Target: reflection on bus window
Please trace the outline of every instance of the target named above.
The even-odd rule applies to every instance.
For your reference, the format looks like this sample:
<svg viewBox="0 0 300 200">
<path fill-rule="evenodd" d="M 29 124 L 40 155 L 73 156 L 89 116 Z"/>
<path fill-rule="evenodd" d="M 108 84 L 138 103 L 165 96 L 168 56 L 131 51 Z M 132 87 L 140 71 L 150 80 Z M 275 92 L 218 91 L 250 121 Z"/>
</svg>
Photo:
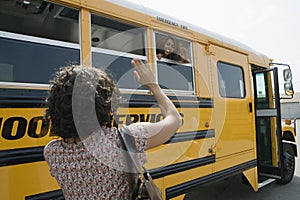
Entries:
<svg viewBox="0 0 300 200">
<path fill-rule="evenodd" d="M 145 29 L 134 26 L 126 23 L 96 15 L 92 15 L 91 35 L 92 39 L 92 64 L 93 66 L 101 68 L 111 74 L 118 84 L 120 88 L 125 89 L 147 89 L 144 87 L 140 87 L 137 81 L 132 77 L 133 71 L 131 63 L 132 58 L 137 57 L 143 60 L 146 60 L 145 43 Z"/>
<path fill-rule="evenodd" d="M 270 108 L 271 104 L 270 100 L 269 99 L 270 94 L 268 93 L 272 91 L 269 91 L 268 80 L 268 73 L 262 72 L 261 73 L 257 73 L 255 74 L 256 94 L 257 108 L 261 109 L 264 108 Z M 274 87 L 275 86 L 271 87 L 274 88 Z M 271 71 L 270 73 L 272 73 Z"/>
<path fill-rule="evenodd" d="M 231 64 L 222 62 L 217 62 L 218 75 L 219 91 L 221 96 L 223 97 L 232 98 L 244 98 L 245 96 L 244 76 L 242 68 Z"/>
<path fill-rule="evenodd" d="M 80 64 L 79 28 L 78 26 L 79 14 L 78 10 L 40 0 L 30 1 L 17 1 L 15 4 L 10 1 L 4 1 L 0 0 L 0 74 L 0 82 L 10 82 L 48 84 L 50 77 L 58 67 L 70 64 Z"/>
<path fill-rule="evenodd" d="M 79 11 L 71 8 L 65 7 L 55 4 L 40 0 L 30 1 L 17 1 L 19 2 L 14 4 L 10 1 L 6 1 L 0 0 L 0 30 L 9 32 L 16 33 L 61 41 L 75 43 L 79 43 L 79 36 L 78 21 Z"/>
<path fill-rule="evenodd" d="M 160 84 L 161 88 L 166 89 L 179 90 L 184 91 L 188 91 L 192 92 L 194 90 L 193 75 L 193 71 L 192 67 L 188 67 L 180 65 L 180 64 L 175 65 L 170 65 L 164 62 L 159 61 L 157 64 L 158 83 Z"/>
<path fill-rule="evenodd" d="M 141 55 L 145 55 L 145 51 L 144 44 L 145 44 L 144 37 L 144 29 L 128 24 L 118 21 L 103 17 L 102 16 L 92 15 L 92 25 L 91 29 L 92 45 L 94 47 L 102 48 L 106 49 L 135 54 Z"/>
<path fill-rule="evenodd" d="M 257 94 L 256 93 L 257 97 L 258 98 L 265 98 L 266 96 L 266 89 L 265 78 L 264 73 L 257 73 L 256 76 Z"/>
<path fill-rule="evenodd" d="M 31 83 L 48 84 L 51 76 L 56 71 L 58 67 L 63 66 L 69 64 L 79 64 L 80 60 L 80 55 L 79 50 L 71 47 L 55 46 L 43 43 L 36 43 L 33 41 L 21 41 L 13 39 L 3 38 L 0 37 L 0 52 L 2 52 L 0 55 L 0 73 L 2 74 L 0 77 L 0 82 L 14 82 Z"/>
</svg>

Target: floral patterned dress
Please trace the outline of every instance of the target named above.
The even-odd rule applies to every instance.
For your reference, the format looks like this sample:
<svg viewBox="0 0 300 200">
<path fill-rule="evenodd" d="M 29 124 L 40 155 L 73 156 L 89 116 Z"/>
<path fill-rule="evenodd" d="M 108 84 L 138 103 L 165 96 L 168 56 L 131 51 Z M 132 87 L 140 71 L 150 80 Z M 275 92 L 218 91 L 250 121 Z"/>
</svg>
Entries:
<svg viewBox="0 0 300 200">
<path fill-rule="evenodd" d="M 101 199 L 106 200 L 110 199 L 121 200 L 127 200 L 131 198 L 131 193 L 132 189 L 129 184 L 129 172 L 120 147 L 120 142 L 116 128 L 104 128 L 97 131 L 87 138 L 79 142 L 70 144 L 66 143 L 62 140 L 54 140 L 45 146 L 44 151 L 44 156 L 50 168 L 50 173 L 56 179 L 62 190 L 66 200 L 87 199 L 85 200 Z M 146 161 L 145 153 L 147 140 L 147 130 L 141 123 L 138 123 L 127 126 L 134 137 L 138 152 L 138 159 L 143 165 Z"/>
</svg>

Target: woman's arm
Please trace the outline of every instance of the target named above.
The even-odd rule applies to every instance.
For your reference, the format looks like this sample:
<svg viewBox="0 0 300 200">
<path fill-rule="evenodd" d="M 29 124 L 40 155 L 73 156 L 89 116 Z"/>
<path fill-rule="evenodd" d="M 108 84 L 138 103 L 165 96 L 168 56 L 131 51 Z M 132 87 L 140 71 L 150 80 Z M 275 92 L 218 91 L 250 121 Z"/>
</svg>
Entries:
<svg viewBox="0 0 300 200">
<path fill-rule="evenodd" d="M 157 101 L 162 113 L 164 117 L 162 121 L 155 123 L 145 123 L 148 133 L 147 149 L 160 145 L 164 143 L 172 137 L 177 130 L 181 127 L 182 123 L 182 119 L 174 105 L 170 100 L 164 93 L 156 81 L 156 79 L 149 67 L 145 66 L 141 60 L 137 59 L 133 59 L 131 63 L 134 69 L 134 74 L 137 81 L 141 84 L 147 87 L 153 94 Z"/>
</svg>

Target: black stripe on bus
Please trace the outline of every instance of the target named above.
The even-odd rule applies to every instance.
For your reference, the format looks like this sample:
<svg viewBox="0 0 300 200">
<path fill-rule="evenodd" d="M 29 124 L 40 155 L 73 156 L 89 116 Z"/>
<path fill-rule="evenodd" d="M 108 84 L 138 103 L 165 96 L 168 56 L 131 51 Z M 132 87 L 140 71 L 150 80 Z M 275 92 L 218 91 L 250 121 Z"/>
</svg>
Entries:
<svg viewBox="0 0 300 200">
<path fill-rule="evenodd" d="M 40 147 L 23 148 L 7 150 L 4 150 L 0 151 L 0 167 L 12 165 L 28 163 L 41 161 L 45 161 L 44 160 L 43 152 L 44 146 L 38 146 Z"/>
<path fill-rule="evenodd" d="M 214 181 L 226 178 L 240 173 L 246 170 L 254 167 L 257 166 L 257 160 L 252 160 L 247 162 L 215 173 L 190 181 L 171 187 L 166 189 L 166 199 L 170 199 L 180 195 L 184 194 L 193 190 L 204 184 Z"/>
<path fill-rule="evenodd" d="M 207 102 L 197 101 L 199 102 L 173 102 L 176 108 L 211 108 L 213 107 L 213 103 L 209 102 L 205 101 Z M 120 107 L 131 108 L 137 108 L 154 107 L 158 107 L 158 105 L 156 101 L 150 102 L 151 101 L 146 102 L 136 101 L 129 101 L 131 102 L 123 103 L 122 103 Z"/>
<path fill-rule="evenodd" d="M 29 196 L 27 196 L 26 195 L 25 200 L 63 200 L 65 199 L 63 195 L 62 190 L 53 190 L 55 191 L 51 191 L 43 193 L 33 195 Z"/>
<path fill-rule="evenodd" d="M 200 158 L 174 164 L 162 167 L 149 170 L 150 173 L 153 179 L 155 179 L 170 175 L 178 173 L 184 171 L 188 170 L 202 166 L 216 162 L 215 161 L 215 156 L 209 156 L 201 158 Z"/>
<path fill-rule="evenodd" d="M 45 106 L 45 101 L 48 95 L 48 90 L 43 90 L 21 89 L 6 89 L 0 88 L 0 107 L 18 108 L 43 107 Z M 213 100 L 210 98 L 202 98 L 191 96 L 168 96 L 174 103 L 177 108 L 213 108 Z M 153 95 L 139 94 L 134 94 L 130 95 L 126 94 L 123 94 L 122 97 L 124 101 L 120 106 L 123 107 L 131 107 L 135 108 L 152 107 L 158 106 L 156 101 Z"/>
<path fill-rule="evenodd" d="M 202 98 L 191 96 L 168 96 L 169 99 L 173 101 L 174 105 L 178 108 L 211 108 L 215 105 L 213 105 L 213 100 L 210 98 Z M 130 95 L 125 95 L 127 94 L 123 95 L 123 99 L 126 101 L 120 105 L 122 106 L 120 107 L 140 108 L 149 107 L 158 107 L 158 105 L 156 99 L 151 95 L 136 94 Z"/>
<path fill-rule="evenodd" d="M 3 108 L 23 108 L 40 107 L 44 107 L 45 103 L 45 100 L 48 94 L 48 90 L 41 90 L 21 89 L 6 89 L 0 88 L 0 107 Z"/>
<path fill-rule="evenodd" d="M 164 144 L 172 143 L 176 143 L 178 142 L 189 141 L 199 139 L 207 138 L 211 138 L 215 136 L 215 132 L 214 129 L 211 129 L 207 130 L 202 130 L 187 132 L 181 132 L 174 135 Z"/>
</svg>

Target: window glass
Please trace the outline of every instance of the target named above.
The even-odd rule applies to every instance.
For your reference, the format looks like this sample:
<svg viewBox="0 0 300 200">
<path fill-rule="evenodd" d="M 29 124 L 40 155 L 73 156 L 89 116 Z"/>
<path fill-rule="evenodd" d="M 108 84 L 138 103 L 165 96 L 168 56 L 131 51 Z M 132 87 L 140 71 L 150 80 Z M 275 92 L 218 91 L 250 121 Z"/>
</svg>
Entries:
<svg viewBox="0 0 300 200">
<path fill-rule="evenodd" d="M 144 87 L 139 87 L 138 82 L 134 79 L 133 75 L 133 71 L 131 63 L 132 58 L 137 57 L 142 60 L 146 60 L 145 41 L 145 28 L 141 28 L 130 24 L 96 15 L 92 15 L 92 25 L 91 29 L 92 45 L 92 65 L 96 67 L 100 68 L 106 71 L 113 76 L 113 77 L 117 82 L 120 88 L 125 89 L 147 89 Z"/>
<path fill-rule="evenodd" d="M 70 64 L 79 64 L 80 57 L 78 49 L 68 48 L 69 47 L 56 46 L 25 41 L 21 41 L 12 39 L 2 38 L 0 36 L 0 52 L 2 52 L 0 55 L 0 81 L 18 82 L 31 83 L 35 83 L 48 84 L 51 76 L 56 70 L 59 67 L 64 66 Z"/>
<path fill-rule="evenodd" d="M 125 23 L 100 16 L 96 15 L 92 15 L 92 23 L 91 32 L 92 42 L 92 46 L 95 47 L 112 50 L 129 53 L 141 55 L 145 55 L 145 44 L 144 37 L 145 29 L 141 28 Z"/>
<path fill-rule="evenodd" d="M 79 29 L 78 24 L 79 11 L 66 7 L 39 0 L 31 1 L 4 1 L 0 0 L 0 5 L 0 82 L 14 82 L 31 83 L 48 84 L 51 76 L 55 71 L 59 67 L 71 64 L 80 64 Z"/>
<path fill-rule="evenodd" d="M 192 93 L 194 92 L 194 79 L 193 66 L 191 56 L 191 42 L 187 40 L 180 38 L 170 34 L 156 33 L 155 32 L 156 47 L 157 69 L 158 82 L 162 88 L 167 89 L 182 91 Z"/>
<path fill-rule="evenodd" d="M 254 76 L 256 76 L 256 80 L 257 94 L 256 93 L 257 97 L 258 98 L 266 98 L 266 86 L 264 73 L 258 73 Z"/>
<path fill-rule="evenodd" d="M 218 62 L 217 64 L 218 74 L 219 92 L 222 97 L 235 98 L 244 98 L 245 96 L 244 80 L 243 71 L 241 67 L 227 63 L 222 62 Z"/>
<path fill-rule="evenodd" d="M 48 2 L 40 0 L 28 1 L 22 1 L 18 0 L 14 1 L 8 0 L 0 0 L 0 30 L 9 32 L 22 34 L 27 35 L 56 40 L 75 43 L 79 43 L 79 34 L 78 21 L 79 11 L 74 9 L 62 6 Z"/>
<path fill-rule="evenodd" d="M 273 81 L 269 81 L 267 80 L 274 76 L 272 71 L 268 71 L 270 72 L 264 72 L 256 73 L 255 76 L 256 93 L 256 107 L 261 109 L 262 108 L 269 108 L 273 106 L 271 105 L 276 105 L 274 103 L 272 104 L 270 101 L 269 96 L 270 88 L 269 83 L 272 82 L 273 84 Z M 274 86 L 272 83 L 272 88 L 274 88 Z M 274 95 L 274 92 L 273 93 Z"/>
<path fill-rule="evenodd" d="M 188 91 L 192 91 L 194 90 L 193 79 L 193 71 L 191 67 L 186 67 L 179 64 L 170 65 L 164 62 L 159 61 L 157 62 L 157 66 L 158 72 L 157 70 L 158 78 L 158 82 L 161 87 L 161 88 L 166 89 L 181 90 Z"/>
<path fill-rule="evenodd" d="M 93 66 L 94 66 L 98 67 L 107 72 L 115 79 L 113 80 L 117 80 L 118 85 L 122 88 L 131 89 L 147 89 L 144 87 L 139 87 L 139 83 L 137 82 L 133 76 L 133 69 L 131 63 L 131 59 L 133 58 L 124 57 L 126 56 L 109 55 L 104 53 L 94 52 L 92 54 L 92 58 Z"/>
</svg>

